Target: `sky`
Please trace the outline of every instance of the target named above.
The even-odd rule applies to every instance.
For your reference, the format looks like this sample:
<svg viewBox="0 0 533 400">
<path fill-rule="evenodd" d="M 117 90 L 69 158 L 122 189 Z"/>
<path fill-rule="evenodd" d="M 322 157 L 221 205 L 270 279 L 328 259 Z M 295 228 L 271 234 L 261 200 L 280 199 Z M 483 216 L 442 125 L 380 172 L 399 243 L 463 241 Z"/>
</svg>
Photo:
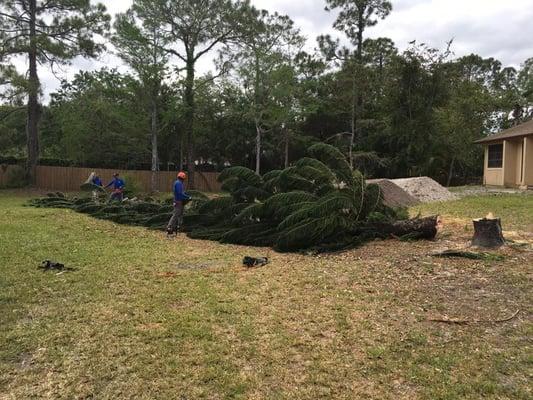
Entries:
<svg viewBox="0 0 533 400">
<path fill-rule="evenodd" d="M 392 0 L 393 10 L 389 16 L 365 33 L 366 37 L 390 37 L 400 50 L 404 50 L 412 40 L 442 49 L 446 47 L 446 42 L 453 38 L 452 50 L 457 57 L 473 53 L 486 57 L 493 57 L 499 60 L 505 65 L 518 67 L 528 58 L 533 56 L 533 0 Z M 325 12 L 325 0 L 251 0 L 252 4 L 258 7 L 290 16 L 307 40 L 307 50 L 312 51 L 316 46 L 316 36 L 323 34 L 330 34 L 334 37 L 343 38 L 343 34 L 334 30 L 332 26 L 336 14 Z M 124 72 L 128 70 L 115 55 L 107 53 L 101 56 L 99 60 L 75 59 L 71 65 L 55 72 L 59 77 L 70 79 L 80 70 L 95 70 L 104 66 L 117 68 Z M 40 76 L 44 89 L 46 102 L 48 94 L 59 87 L 59 81 L 50 71 L 42 70 Z M 100 0 L 112 15 L 127 10 L 132 0 Z M 204 73 L 214 68 L 210 58 L 206 56 L 198 65 L 199 72 Z"/>
</svg>

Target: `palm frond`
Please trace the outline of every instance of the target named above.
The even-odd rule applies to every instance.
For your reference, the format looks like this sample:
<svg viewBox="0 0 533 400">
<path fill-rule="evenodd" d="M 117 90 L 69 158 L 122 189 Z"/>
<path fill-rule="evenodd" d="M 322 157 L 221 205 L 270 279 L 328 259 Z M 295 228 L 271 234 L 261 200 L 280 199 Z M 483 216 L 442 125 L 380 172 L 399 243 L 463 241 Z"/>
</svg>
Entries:
<svg viewBox="0 0 533 400">
<path fill-rule="evenodd" d="M 293 213 L 301 209 L 315 204 L 315 201 L 307 202 L 292 203 L 285 206 L 280 207 L 275 210 L 273 215 L 269 216 L 275 221 L 281 221 L 283 220 Z"/>
<path fill-rule="evenodd" d="M 299 175 L 296 167 L 289 167 L 282 172 L 278 178 L 279 186 L 281 190 L 286 191 L 293 191 L 295 190 L 306 191 L 311 193 L 316 187 L 315 183 L 311 180 L 305 178 Z"/>
<path fill-rule="evenodd" d="M 223 182 L 231 178 L 235 177 L 242 181 L 254 186 L 260 186 L 262 183 L 262 178 L 252 170 L 248 168 L 239 166 L 234 166 L 236 167 L 231 167 L 223 170 L 220 174 L 218 178 L 219 182 Z"/>
<path fill-rule="evenodd" d="M 310 219 L 314 216 L 315 212 L 314 208 L 308 206 L 295 211 L 286 217 L 278 226 L 278 230 L 281 232 L 290 229 L 295 226 L 299 224 L 303 221 Z"/>
<path fill-rule="evenodd" d="M 311 218 L 304 220 L 300 223 L 280 233 L 279 237 L 276 243 L 275 248 L 280 251 L 291 251 L 297 249 L 303 249 L 315 246 L 318 244 L 330 241 L 334 235 L 342 234 L 343 230 L 341 229 L 345 223 L 343 219 L 337 216 L 331 216 L 327 218 Z"/>
<path fill-rule="evenodd" d="M 359 207 L 358 203 L 354 202 L 351 191 L 347 190 L 341 191 L 333 192 L 321 198 L 315 205 L 317 217 L 323 217 L 333 213 L 346 214 L 344 215 L 350 214 L 355 215 L 359 212 Z"/>
<path fill-rule="evenodd" d="M 262 200 L 268 198 L 271 194 L 265 190 L 261 188 L 252 186 L 246 186 L 236 190 L 232 192 L 234 198 L 243 200 L 247 202 L 254 202 L 257 200 Z"/>
<path fill-rule="evenodd" d="M 282 170 L 273 170 L 266 173 L 262 176 L 263 181 L 265 182 L 278 177 L 284 171 Z"/>
<path fill-rule="evenodd" d="M 352 157 L 353 157 L 354 164 L 357 168 L 362 169 L 366 171 L 375 169 L 376 168 L 384 168 L 390 165 L 391 161 L 390 159 L 384 157 L 380 157 L 375 151 L 367 152 L 359 151 L 353 153 Z"/>
<path fill-rule="evenodd" d="M 352 172 L 349 164 L 345 157 L 340 150 L 333 146 L 323 143 L 317 143 L 309 148 L 309 153 L 314 157 L 329 167 L 336 175 L 339 181 L 343 182 L 349 185 L 352 181 Z"/>
<path fill-rule="evenodd" d="M 248 223 L 252 221 L 259 221 L 263 214 L 263 203 L 254 203 L 243 209 L 233 220 L 234 223 L 239 224 Z"/>
<path fill-rule="evenodd" d="M 250 224 L 242 227 L 231 229 L 224 234 L 220 239 L 221 242 L 226 243 L 232 243 L 246 245 L 252 245 L 262 236 L 267 234 L 271 234 L 272 226 L 267 223 L 258 223 L 254 224 Z"/>
<path fill-rule="evenodd" d="M 335 175 L 329 167 L 325 164 L 317 159 L 305 157 L 296 162 L 295 166 L 296 166 L 299 174 L 307 178 L 315 177 L 315 179 L 319 179 L 323 181 L 332 181 L 335 179 Z M 314 176 L 308 176 L 307 173 L 312 173 Z"/>
<path fill-rule="evenodd" d="M 234 204 L 234 198 L 227 196 L 221 196 L 208 201 L 199 207 L 199 213 L 203 214 L 210 213 L 218 213 L 230 207 Z"/>
<path fill-rule="evenodd" d="M 231 194 L 239 188 L 240 180 L 237 176 L 231 176 L 226 179 L 222 181 L 221 188 L 222 191 L 227 192 Z"/>
<path fill-rule="evenodd" d="M 271 215 L 275 214 L 276 210 L 287 206 L 291 204 L 301 203 L 304 202 L 314 201 L 318 198 L 316 196 L 310 193 L 302 191 L 291 191 L 293 192 L 282 193 L 274 195 L 267 199 L 264 204 L 264 208 L 265 214 Z"/>
<path fill-rule="evenodd" d="M 366 219 L 372 213 L 379 210 L 382 206 L 383 202 L 383 194 L 381 189 L 379 185 L 375 184 L 367 184 L 366 187 L 366 191 L 364 200 L 364 204 L 361 210 L 361 215 L 359 219 Z"/>
</svg>

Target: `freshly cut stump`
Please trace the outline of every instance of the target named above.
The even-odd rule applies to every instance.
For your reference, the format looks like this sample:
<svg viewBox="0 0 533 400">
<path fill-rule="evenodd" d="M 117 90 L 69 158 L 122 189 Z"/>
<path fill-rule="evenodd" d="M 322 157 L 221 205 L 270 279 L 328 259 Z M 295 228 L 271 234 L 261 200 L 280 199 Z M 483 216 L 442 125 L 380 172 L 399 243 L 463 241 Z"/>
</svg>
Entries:
<svg viewBox="0 0 533 400">
<path fill-rule="evenodd" d="M 488 248 L 496 248 L 505 244 L 505 240 L 502 233 L 501 220 L 498 218 L 484 218 L 482 219 L 473 220 L 474 230 L 474 234 L 471 245 Z"/>
</svg>

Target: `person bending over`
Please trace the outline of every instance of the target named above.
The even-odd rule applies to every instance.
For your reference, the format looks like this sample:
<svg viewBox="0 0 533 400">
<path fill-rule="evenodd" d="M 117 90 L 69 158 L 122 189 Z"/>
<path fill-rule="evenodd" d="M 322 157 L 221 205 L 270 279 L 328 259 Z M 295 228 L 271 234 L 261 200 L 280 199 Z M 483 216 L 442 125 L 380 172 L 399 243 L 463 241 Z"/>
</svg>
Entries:
<svg viewBox="0 0 533 400">
<path fill-rule="evenodd" d="M 112 186 L 113 190 L 111 195 L 110 200 L 115 200 L 122 201 L 124 192 L 125 184 L 124 180 L 120 178 L 118 173 L 115 173 L 111 182 L 107 183 L 109 184 L 104 187 L 107 188 L 111 186 Z"/>
<path fill-rule="evenodd" d="M 92 172 L 90 182 L 94 185 L 100 188 L 103 188 L 103 183 L 100 177 L 94 172 Z M 93 190 L 92 192 L 92 196 L 93 200 L 97 200 L 98 198 L 98 190 Z"/>
</svg>

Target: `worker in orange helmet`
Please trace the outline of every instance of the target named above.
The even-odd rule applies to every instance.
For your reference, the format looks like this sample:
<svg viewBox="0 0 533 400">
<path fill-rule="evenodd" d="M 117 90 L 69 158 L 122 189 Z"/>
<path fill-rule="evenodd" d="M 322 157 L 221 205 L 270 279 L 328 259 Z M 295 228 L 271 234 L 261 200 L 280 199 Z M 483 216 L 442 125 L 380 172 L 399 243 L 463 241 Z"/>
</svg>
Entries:
<svg viewBox="0 0 533 400">
<path fill-rule="evenodd" d="M 173 188 L 174 198 L 174 209 L 173 214 L 167 226 L 167 235 L 170 236 L 173 234 L 177 234 L 178 230 L 180 229 L 183 222 L 183 213 L 185 204 L 190 201 L 191 197 L 184 190 L 184 182 L 187 178 L 186 172 L 180 171 L 177 175 L 177 179 L 174 184 Z"/>
</svg>

